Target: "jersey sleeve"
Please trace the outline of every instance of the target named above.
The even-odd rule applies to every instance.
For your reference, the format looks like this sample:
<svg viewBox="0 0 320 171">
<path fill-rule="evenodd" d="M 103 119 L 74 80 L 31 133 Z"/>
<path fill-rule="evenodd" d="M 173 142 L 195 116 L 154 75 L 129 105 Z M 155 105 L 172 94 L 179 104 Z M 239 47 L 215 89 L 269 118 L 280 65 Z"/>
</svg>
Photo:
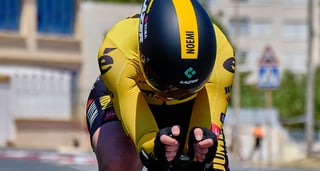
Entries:
<svg viewBox="0 0 320 171">
<path fill-rule="evenodd" d="M 205 86 L 198 94 L 195 101 L 195 105 L 193 110 L 190 125 L 190 129 L 194 126 L 201 126 L 209 128 L 218 136 L 220 135 L 222 126 L 223 126 L 227 108 L 230 98 L 235 69 L 235 64 L 234 51 L 231 44 L 221 30 L 216 26 L 214 26 L 217 42 L 217 49 L 216 58 L 213 71 L 208 81 Z"/>
<path fill-rule="evenodd" d="M 141 92 L 134 79 L 137 75 L 138 66 L 134 59 L 137 56 L 136 43 L 129 43 L 132 42 L 137 42 L 137 33 L 130 34 L 129 27 L 136 27 L 136 25 L 129 25 L 135 23 L 123 23 L 110 30 L 106 35 L 104 40 L 100 47 L 98 54 L 98 59 L 102 78 L 104 83 L 107 87 L 111 94 L 115 111 L 119 120 L 120 120 L 126 133 L 131 139 L 135 145 L 138 152 L 142 149 L 149 153 L 153 151 L 153 143 L 155 136 L 158 131 L 158 128 L 146 101 L 145 100 Z"/>
</svg>

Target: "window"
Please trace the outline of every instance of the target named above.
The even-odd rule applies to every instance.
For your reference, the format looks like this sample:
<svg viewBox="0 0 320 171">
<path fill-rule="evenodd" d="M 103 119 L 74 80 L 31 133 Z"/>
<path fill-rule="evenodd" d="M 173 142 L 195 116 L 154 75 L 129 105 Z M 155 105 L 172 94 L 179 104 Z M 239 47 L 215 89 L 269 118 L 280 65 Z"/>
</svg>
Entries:
<svg viewBox="0 0 320 171">
<path fill-rule="evenodd" d="M 251 3 L 254 4 L 262 5 L 265 4 L 269 4 L 273 3 L 273 0 L 251 0 Z"/>
<path fill-rule="evenodd" d="M 258 21 L 256 21 L 251 24 L 251 27 L 250 32 L 251 30 L 251 35 L 256 37 L 263 36 L 268 36 L 272 34 L 272 25 L 270 21 L 262 20 Z"/>
<path fill-rule="evenodd" d="M 246 63 L 247 61 L 248 52 L 247 51 L 239 50 L 236 54 L 237 60 L 237 64 L 242 64 L 242 65 Z"/>
<path fill-rule="evenodd" d="M 283 4 L 289 7 L 295 7 L 293 6 L 300 7 L 305 7 L 306 4 L 307 6 L 307 1 L 305 0 L 283 0 Z"/>
<path fill-rule="evenodd" d="M 204 1 L 208 4 L 210 5 L 208 6 L 213 6 L 217 5 L 217 0 L 211 0 L 207 1 Z"/>
<path fill-rule="evenodd" d="M 247 3 L 249 1 L 247 0 L 231 0 L 234 2 L 239 1 L 237 2 L 243 3 Z"/>
<path fill-rule="evenodd" d="M 38 19 L 37 28 L 39 33 L 48 34 L 66 34 L 68 35 L 73 34 L 74 30 L 75 10 L 75 1 L 77 0 L 37 0 L 37 5 L 38 9 L 37 14 Z"/>
<path fill-rule="evenodd" d="M 237 21 L 237 19 L 233 18 L 232 20 L 231 18 L 230 25 L 231 25 L 230 28 L 230 33 L 231 35 L 235 35 L 237 31 L 237 25 L 238 27 L 238 31 L 240 35 L 245 36 L 243 35 L 248 35 L 249 31 L 249 22 L 247 18 L 240 18 L 238 22 Z M 238 23 L 238 26 L 237 24 Z"/>
<path fill-rule="evenodd" d="M 300 52 L 296 52 L 292 51 L 294 52 L 286 53 L 284 54 L 284 58 L 281 60 L 285 60 L 282 63 L 286 69 L 291 71 L 295 73 L 305 73 L 307 70 L 306 66 L 306 61 L 307 57 L 306 57 L 305 53 Z"/>
<path fill-rule="evenodd" d="M 305 22 L 293 21 L 288 21 L 284 23 L 283 34 L 284 39 L 287 40 L 306 40 L 308 36 L 308 28 L 306 23 Z"/>
<path fill-rule="evenodd" d="M 19 29 L 19 24 L 21 8 L 21 4 L 20 0 L 0 0 L 0 30 L 11 31 L 18 31 Z"/>
</svg>

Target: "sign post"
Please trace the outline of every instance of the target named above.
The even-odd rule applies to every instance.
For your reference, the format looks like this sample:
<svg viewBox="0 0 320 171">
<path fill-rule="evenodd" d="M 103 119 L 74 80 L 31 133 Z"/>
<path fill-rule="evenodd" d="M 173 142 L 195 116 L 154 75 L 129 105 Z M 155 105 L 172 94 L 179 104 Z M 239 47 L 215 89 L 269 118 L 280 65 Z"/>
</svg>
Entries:
<svg viewBox="0 0 320 171">
<path fill-rule="evenodd" d="M 259 65 L 258 80 L 257 87 L 264 90 L 265 92 L 265 100 L 266 110 L 267 112 L 265 116 L 267 121 L 269 121 L 267 125 L 268 125 L 268 129 L 266 132 L 268 136 L 268 165 L 272 166 L 272 155 L 273 151 L 272 144 L 272 128 L 271 119 L 267 118 L 270 117 L 272 110 L 273 106 L 272 101 L 273 97 L 272 96 L 272 92 L 273 90 L 278 88 L 280 84 L 279 66 L 278 68 L 279 63 L 272 49 L 271 50 L 271 46 L 267 46 L 264 51 L 259 61 Z"/>
</svg>

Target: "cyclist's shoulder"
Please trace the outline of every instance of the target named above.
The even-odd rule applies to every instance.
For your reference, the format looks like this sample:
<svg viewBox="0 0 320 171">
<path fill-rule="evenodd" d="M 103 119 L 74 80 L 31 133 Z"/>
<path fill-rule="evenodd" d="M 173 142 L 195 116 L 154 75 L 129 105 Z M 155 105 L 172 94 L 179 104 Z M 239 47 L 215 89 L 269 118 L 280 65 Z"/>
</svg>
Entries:
<svg viewBox="0 0 320 171">
<path fill-rule="evenodd" d="M 214 23 L 213 23 L 215 34 L 217 42 L 217 44 L 221 44 L 226 43 L 229 45 L 227 46 L 231 46 L 231 44 L 229 40 L 229 38 L 226 32 L 226 30 L 224 30 L 221 26 Z"/>
<path fill-rule="evenodd" d="M 128 17 L 124 18 L 120 20 L 116 23 L 115 23 L 113 27 L 108 31 L 109 33 L 115 30 L 122 30 L 128 32 L 130 32 L 130 30 L 136 31 L 138 28 L 139 20 L 139 16 L 141 15 L 137 14 L 133 14 L 135 15 L 132 15 Z"/>
<path fill-rule="evenodd" d="M 106 33 L 100 49 L 103 49 L 99 52 L 104 53 L 104 49 L 109 48 L 114 49 L 114 48 L 118 49 L 120 53 L 115 54 L 118 55 L 123 55 L 130 59 L 135 58 L 138 54 L 138 30 L 139 18 L 139 14 L 136 14 L 123 19 L 119 21 L 109 29 Z"/>
</svg>

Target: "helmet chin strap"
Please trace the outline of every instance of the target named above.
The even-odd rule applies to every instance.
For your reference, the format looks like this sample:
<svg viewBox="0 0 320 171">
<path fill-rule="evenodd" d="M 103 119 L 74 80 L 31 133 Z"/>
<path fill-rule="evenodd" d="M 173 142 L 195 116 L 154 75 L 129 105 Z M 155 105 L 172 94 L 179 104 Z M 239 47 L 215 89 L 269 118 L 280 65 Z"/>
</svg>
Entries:
<svg viewBox="0 0 320 171">
<path fill-rule="evenodd" d="M 160 100 L 165 101 L 176 100 L 176 99 L 168 97 L 165 96 L 160 94 L 161 93 L 156 92 L 156 94 L 159 98 Z"/>
<path fill-rule="evenodd" d="M 159 98 L 160 100 L 164 101 L 179 100 L 190 97 L 190 96 L 194 95 L 194 93 L 186 94 L 180 95 L 182 96 L 177 95 L 174 97 L 169 95 L 167 96 L 158 92 L 156 92 L 156 94 Z"/>
</svg>

